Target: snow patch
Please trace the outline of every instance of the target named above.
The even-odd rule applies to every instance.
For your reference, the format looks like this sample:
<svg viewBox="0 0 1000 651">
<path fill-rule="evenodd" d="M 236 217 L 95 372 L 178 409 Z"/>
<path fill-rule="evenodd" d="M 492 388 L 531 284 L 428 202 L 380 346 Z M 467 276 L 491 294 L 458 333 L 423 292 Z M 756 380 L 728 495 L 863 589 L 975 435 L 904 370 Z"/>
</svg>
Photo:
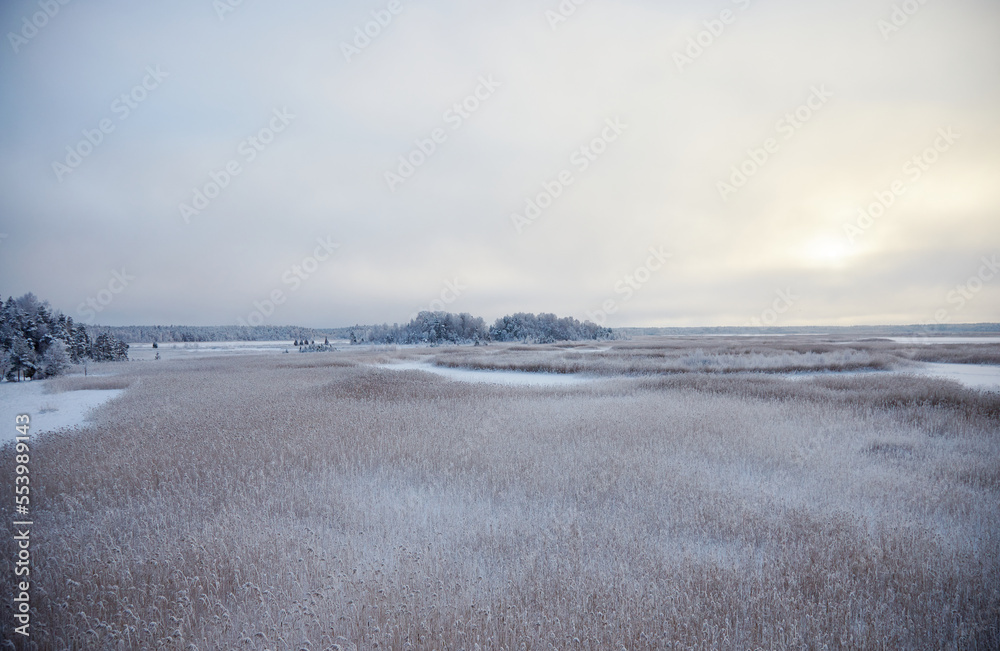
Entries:
<svg viewBox="0 0 1000 651">
<path fill-rule="evenodd" d="M 992 336 L 936 336 L 916 337 L 911 336 L 907 337 L 887 337 L 883 338 L 897 343 L 904 344 L 924 344 L 928 345 L 941 344 L 991 344 L 1000 343 L 1000 337 Z"/>
<path fill-rule="evenodd" d="M 787 379 L 800 380 L 818 377 L 852 377 L 886 375 L 901 375 L 905 374 L 937 378 L 955 381 L 966 387 L 985 391 L 1000 392 L 1000 366 L 992 365 L 962 364 L 929 362 L 919 363 L 897 370 L 828 371 L 803 372 L 780 374 Z"/>
<path fill-rule="evenodd" d="M 83 425 L 93 409 L 122 394 L 124 390 L 83 390 L 58 393 L 46 393 L 46 382 L 42 380 L 15 383 L 7 382 L 0 383 L 0 445 L 13 441 L 17 434 L 14 428 L 16 415 L 30 414 L 29 433 L 33 435 L 43 432 Z"/>
<path fill-rule="evenodd" d="M 587 376 L 568 374 L 495 370 L 483 370 L 442 367 L 423 362 L 400 362 L 376 365 L 380 368 L 397 371 L 410 370 L 416 370 L 436 374 L 455 381 L 478 383 L 489 383 L 519 386 L 566 386 L 577 385 L 595 379 Z"/>
<path fill-rule="evenodd" d="M 948 363 L 925 363 L 916 372 L 922 375 L 957 381 L 967 387 L 989 391 L 1000 391 L 1000 366 L 994 365 L 960 364 Z"/>
</svg>

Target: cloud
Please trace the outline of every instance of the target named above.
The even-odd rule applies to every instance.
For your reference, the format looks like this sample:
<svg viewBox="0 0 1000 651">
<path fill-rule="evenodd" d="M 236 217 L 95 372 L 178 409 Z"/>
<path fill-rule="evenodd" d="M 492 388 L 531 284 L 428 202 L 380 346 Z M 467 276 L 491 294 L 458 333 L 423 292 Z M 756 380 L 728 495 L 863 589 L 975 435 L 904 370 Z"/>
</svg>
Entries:
<svg viewBox="0 0 1000 651">
<path fill-rule="evenodd" d="M 0 138 L 0 212 L 2 292 L 34 291 L 70 313 L 124 264 L 139 279 L 100 316 L 109 323 L 233 323 L 281 281 L 281 272 L 308 254 L 316 237 L 334 237 L 343 248 L 271 317 L 272 321 L 317 326 L 402 320 L 438 295 L 444 281 L 467 277 L 469 288 L 449 307 L 493 317 L 512 310 L 552 311 L 582 317 L 609 296 L 651 245 L 672 250 L 673 261 L 608 320 L 613 325 L 739 325 L 766 308 L 775 290 L 794 286 L 804 298 L 782 318 L 800 324 L 927 321 L 950 286 L 974 272 L 979 256 L 1000 250 L 997 125 L 1000 8 L 986 2 L 928 3 L 886 42 L 877 26 L 893 4 L 854 1 L 825 7 L 784 2 L 654 3 L 635 0 L 584 4 L 553 31 L 544 13 L 559 3 L 512 2 L 488 7 L 454 1 L 407 3 L 349 63 L 342 50 L 386 3 L 243 3 L 220 20 L 210 3 L 191 0 L 152 7 L 107 0 L 67 5 L 16 54 L 9 49 L 0 62 L 6 99 L 0 113 L 8 127 Z M 852 245 L 843 228 L 948 126 L 963 135 Z M 519 235 L 509 219 L 565 169 L 575 180 Z M 448 136 L 393 194 L 384 177 L 437 128 Z M 242 170 L 187 224 L 178 209 L 232 161 Z M 106 118 L 116 127 L 61 181 L 51 168 Z M 723 200 L 718 185 L 772 137 L 778 146 L 735 193 Z M 571 157 L 600 134 L 607 119 L 618 117 L 629 127 L 582 171 Z M 123 119 L 112 103 L 142 83 L 148 66 L 159 66 L 170 75 Z M 778 122 L 806 103 L 816 86 L 830 89 L 831 98 L 787 138 Z M 296 118 L 249 159 L 241 144 L 265 130 L 275 110 L 288 109 Z M 500 85 L 456 126 L 446 112 L 474 94 L 484 75 Z M 992 285 L 963 309 L 963 320 L 999 320 Z M 7 4 L 0 12 L 0 24 L 16 31 L 30 5 Z M 699 54 L 680 70 L 675 56 L 693 43 L 702 43 Z"/>
</svg>

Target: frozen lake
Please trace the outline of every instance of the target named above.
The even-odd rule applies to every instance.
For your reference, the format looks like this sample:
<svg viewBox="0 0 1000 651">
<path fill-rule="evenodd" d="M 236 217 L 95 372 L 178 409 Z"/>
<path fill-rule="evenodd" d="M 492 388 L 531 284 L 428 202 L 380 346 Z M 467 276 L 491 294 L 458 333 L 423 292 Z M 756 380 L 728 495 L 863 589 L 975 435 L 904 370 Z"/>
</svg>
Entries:
<svg viewBox="0 0 1000 651">
<path fill-rule="evenodd" d="M 399 371 L 406 370 L 417 370 L 435 374 L 456 381 L 479 383 L 489 383 L 520 386 L 571 386 L 600 379 L 589 375 L 454 368 L 438 366 L 425 362 L 401 362 L 376 365 L 380 368 Z M 850 376 L 892 374 L 910 374 L 941 378 L 955 381 L 967 387 L 989 391 L 1000 391 L 1000 366 L 986 365 L 936 363 L 924 363 L 896 371 L 827 371 L 781 374 L 788 379 L 804 379 L 823 376 Z"/>
<path fill-rule="evenodd" d="M 957 381 L 968 387 L 991 391 L 1000 391 L 1000 366 L 989 365 L 939 363 L 926 363 L 914 371 L 903 371 Z"/>
<path fill-rule="evenodd" d="M 162 359 L 178 359 L 225 355 L 252 354 L 277 354 L 286 352 L 299 354 L 299 349 L 289 341 L 239 341 L 217 342 L 192 342 L 188 343 L 176 342 L 160 343 L 155 350 L 150 343 L 130 344 L 129 353 L 129 358 L 136 361 L 153 360 L 158 352 Z M 350 346 L 348 341 L 331 341 L 331 345 L 338 347 Z"/>
<path fill-rule="evenodd" d="M 0 383 L 0 445 L 13 440 L 17 433 L 14 428 L 16 415 L 30 414 L 29 434 L 33 435 L 43 432 L 83 425 L 92 410 L 123 393 L 122 389 L 108 390 L 83 390 L 58 393 L 46 393 L 46 380 L 14 383 L 6 382 Z"/>
<path fill-rule="evenodd" d="M 816 377 L 881 375 L 886 374 L 907 374 L 933 377 L 955 381 L 967 387 L 988 391 L 1000 391 L 1000 366 L 994 365 L 961 364 L 943 363 L 920 363 L 910 367 L 898 370 L 878 371 L 823 371 L 782 374 L 785 378 L 794 379 L 806 379 Z"/>
<path fill-rule="evenodd" d="M 993 344 L 1000 343 L 1000 336 L 985 336 L 981 337 L 969 336 L 940 336 L 942 337 L 929 336 L 923 337 L 916 336 L 912 337 L 883 337 L 896 343 L 907 344 Z"/>
<path fill-rule="evenodd" d="M 431 373 L 456 381 L 479 383 L 488 383 L 519 386 L 573 386 L 596 379 L 588 376 L 569 374 L 491 370 L 466 369 L 443 367 L 424 362 L 401 362 L 399 363 L 381 364 L 377 367 L 395 371 L 416 370 Z"/>
</svg>

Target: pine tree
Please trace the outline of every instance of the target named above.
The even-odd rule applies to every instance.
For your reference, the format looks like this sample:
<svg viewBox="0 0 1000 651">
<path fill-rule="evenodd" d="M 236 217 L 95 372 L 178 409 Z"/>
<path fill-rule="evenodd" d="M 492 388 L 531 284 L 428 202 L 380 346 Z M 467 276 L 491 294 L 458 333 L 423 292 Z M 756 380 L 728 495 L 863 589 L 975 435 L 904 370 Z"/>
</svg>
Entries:
<svg viewBox="0 0 1000 651">
<path fill-rule="evenodd" d="M 107 333 L 102 333 L 97 337 L 92 346 L 92 351 L 90 357 L 95 361 L 126 361 L 129 347 L 128 344 Z"/>
<path fill-rule="evenodd" d="M 40 361 L 39 365 L 40 377 L 45 378 L 53 377 L 63 374 L 70 364 L 70 361 L 66 345 L 63 341 L 57 339 L 47 348 Z"/>
<path fill-rule="evenodd" d="M 37 356 L 33 348 L 28 340 L 19 335 L 14 338 L 13 344 L 10 350 L 10 366 L 5 377 L 10 381 L 20 381 L 24 379 L 33 377 L 37 369 Z"/>
<path fill-rule="evenodd" d="M 75 363 L 80 363 L 87 358 L 91 356 L 91 341 L 85 327 L 81 324 L 76 326 L 74 330 L 70 350 L 71 360 Z"/>
</svg>

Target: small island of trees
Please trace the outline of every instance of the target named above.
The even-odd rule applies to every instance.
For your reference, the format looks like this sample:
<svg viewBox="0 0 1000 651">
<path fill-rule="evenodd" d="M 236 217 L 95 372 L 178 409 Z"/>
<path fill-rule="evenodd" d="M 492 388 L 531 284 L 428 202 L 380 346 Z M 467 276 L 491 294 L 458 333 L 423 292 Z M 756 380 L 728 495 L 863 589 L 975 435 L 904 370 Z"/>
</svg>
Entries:
<svg viewBox="0 0 1000 651">
<path fill-rule="evenodd" d="M 370 343 L 385 344 L 470 344 L 478 345 L 495 342 L 551 343 L 557 341 L 571 341 L 609 339 L 613 338 L 613 330 L 588 322 L 581 322 L 571 317 L 558 317 L 554 314 L 543 314 L 518 313 L 497 319 L 492 326 L 487 327 L 484 319 L 465 313 L 458 314 L 425 311 L 419 314 L 406 325 L 356 326 L 350 329 L 350 340 L 352 344 Z"/>
</svg>

